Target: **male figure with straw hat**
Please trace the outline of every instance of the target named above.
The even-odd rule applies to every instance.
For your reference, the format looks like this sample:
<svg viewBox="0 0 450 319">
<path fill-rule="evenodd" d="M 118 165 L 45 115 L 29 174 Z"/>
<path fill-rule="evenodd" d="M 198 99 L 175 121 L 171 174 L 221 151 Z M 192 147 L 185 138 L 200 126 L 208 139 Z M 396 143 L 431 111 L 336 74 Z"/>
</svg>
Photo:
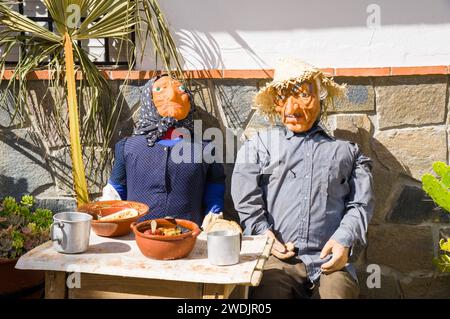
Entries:
<svg viewBox="0 0 450 319">
<path fill-rule="evenodd" d="M 272 121 L 279 119 L 283 125 L 259 132 L 245 142 L 238 154 L 232 178 L 231 194 L 245 234 L 265 234 L 275 240 L 271 256 L 267 262 L 261 284 L 250 291 L 250 298 L 358 298 L 359 290 L 355 270 L 348 261 L 356 243 L 366 244 L 367 227 L 372 216 L 374 200 L 371 169 L 372 161 L 360 152 L 358 145 L 347 141 L 337 140 L 328 134 L 321 125 L 320 119 L 334 98 L 344 94 L 345 86 L 337 84 L 318 69 L 299 60 L 290 58 L 281 60 L 275 69 L 274 80 L 261 89 L 255 98 L 255 108 Z"/>
</svg>

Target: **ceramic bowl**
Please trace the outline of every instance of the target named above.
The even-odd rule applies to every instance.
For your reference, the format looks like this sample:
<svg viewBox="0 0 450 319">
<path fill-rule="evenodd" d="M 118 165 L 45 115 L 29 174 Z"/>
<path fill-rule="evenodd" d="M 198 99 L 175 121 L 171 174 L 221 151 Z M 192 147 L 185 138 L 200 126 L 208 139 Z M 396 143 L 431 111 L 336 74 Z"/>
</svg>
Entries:
<svg viewBox="0 0 450 319">
<path fill-rule="evenodd" d="M 195 245 L 197 237 L 201 232 L 199 226 L 195 223 L 187 220 L 179 219 L 175 219 L 176 223 L 180 226 L 188 230 L 179 235 L 172 236 L 156 235 L 152 235 L 144 234 L 145 231 L 151 228 L 151 219 L 140 223 L 132 223 L 131 228 L 135 234 L 135 238 L 137 245 L 142 253 L 147 257 L 155 259 L 166 260 L 172 260 L 186 257 L 191 252 Z M 157 223 L 157 228 L 162 227 L 173 227 L 173 223 L 165 219 L 154 219 Z"/>
<path fill-rule="evenodd" d="M 130 225 L 148 212 L 149 209 L 147 205 L 139 202 L 115 200 L 111 201 L 101 201 L 85 204 L 78 207 L 78 211 L 87 213 L 93 216 L 91 223 L 92 230 L 99 236 L 108 237 L 114 237 L 126 235 L 131 231 Z M 124 219 L 120 219 L 112 221 L 103 221 L 98 219 L 99 215 L 104 217 L 125 209 L 129 209 L 129 208 L 137 210 L 138 215 L 134 217 Z"/>
</svg>

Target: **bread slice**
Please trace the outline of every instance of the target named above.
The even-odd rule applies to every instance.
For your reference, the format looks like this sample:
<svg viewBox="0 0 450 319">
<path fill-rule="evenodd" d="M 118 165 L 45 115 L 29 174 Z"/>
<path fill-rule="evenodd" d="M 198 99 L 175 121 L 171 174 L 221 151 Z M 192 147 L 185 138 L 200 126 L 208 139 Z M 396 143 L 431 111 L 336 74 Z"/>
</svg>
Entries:
<svg viewBox="0 0 450 319">
<path fill-rule="evenodd" d="M 216 219 L 207 225 L 205 229 L 204 229 L 206 233 L 208 233 L 214 231 L 234 231 L 238 232 L 242 235 L 242 229 L 239 224 L 233 221 L 222 219 Z"/>
<path fill-rule="evenodd" d="M 102 221 L 112 221 L 126 219 L 138 216 L 138 214 L 139 214 L 137 210 L 130 208 L 129 209 L 125 209 L 115 213 L 109 215 L 104 217 L 100 217 L 99 215 L 99 220 Z"/>
</svg>

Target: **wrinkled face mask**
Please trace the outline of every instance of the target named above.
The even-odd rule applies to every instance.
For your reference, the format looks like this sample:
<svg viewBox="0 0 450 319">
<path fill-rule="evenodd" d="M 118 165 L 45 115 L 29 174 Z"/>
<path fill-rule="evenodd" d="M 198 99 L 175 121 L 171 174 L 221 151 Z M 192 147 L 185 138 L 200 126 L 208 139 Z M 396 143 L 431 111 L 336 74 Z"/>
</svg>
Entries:
<svg viewBox="0 0 450 319">
<path fill-rule="evenodd" d="M 154 82 L 152 92 L 153 102 L 159 114 L 163 117 L 172 117 L 178 120 L 186 118 L 191 108 L 188 94 L 186 92 L 186 88 L 182 83 L 167 76 L 164 76 Z"/>
<path fill-rule="evenodd" d="M 283 124 L 290 130 L 296 133 L 299 133 L 307 131 L 313 126 L 320 113 L 320 99 L 317 93 L 317 86 L 315 81 L 306 81 L 299 84 L 292 84 L 288 87 L 284 89 L 280 89 L 277 93 L 275 100 L 276 110 L 279 114 Z"/>
</svg>

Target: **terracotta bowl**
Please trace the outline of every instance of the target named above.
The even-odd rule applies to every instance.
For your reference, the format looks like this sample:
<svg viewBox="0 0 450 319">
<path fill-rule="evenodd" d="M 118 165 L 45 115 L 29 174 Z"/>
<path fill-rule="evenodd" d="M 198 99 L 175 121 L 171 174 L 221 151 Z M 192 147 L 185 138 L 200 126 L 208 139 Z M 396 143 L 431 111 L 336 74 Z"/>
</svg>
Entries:
<svg viewBox="0 0 450 319">
<path fill-rule="evenodd" d="M 180 219 L 176 219 L 177 224 L 185 228 L 191 230 L 175 236 L 153 235 L 148 235 L 144 234 L 144 231 L 151 228 L 151 219 L 137 224 L 134 223 L 130 226 L 135 234 L 135 239 L 138 246 L 141 251 L 146 257 L 163 260 L 171 260 L 185 257 L 193 250 L 197 237 L 202 232 L 196 223 L 186 220 Z M 164 219 L 154 219 L 157 223 L 157 227 L 171 227 L 174 225 L 171 222 Z"/>
<path fill-rule="evenodd" d="M 92 230 L 99 236 L 108 237 L 114 237 L 126 235 L 131 231 L 130 225 L 148 212 L 148 206 L 142 203 L 130 201 L 112 200 L 114 201 L 101 201 L 85 204 L 78 207 L 78 211 L 87 213 L 93 216 L 91 223 Z M 138 215 L 134 217 L 112 221 L 103 221 L 97 219 L 99 214 L 103 217 L 107 216 L 127 208 L 132 208 L 138 210 Z"/>
</svg>

